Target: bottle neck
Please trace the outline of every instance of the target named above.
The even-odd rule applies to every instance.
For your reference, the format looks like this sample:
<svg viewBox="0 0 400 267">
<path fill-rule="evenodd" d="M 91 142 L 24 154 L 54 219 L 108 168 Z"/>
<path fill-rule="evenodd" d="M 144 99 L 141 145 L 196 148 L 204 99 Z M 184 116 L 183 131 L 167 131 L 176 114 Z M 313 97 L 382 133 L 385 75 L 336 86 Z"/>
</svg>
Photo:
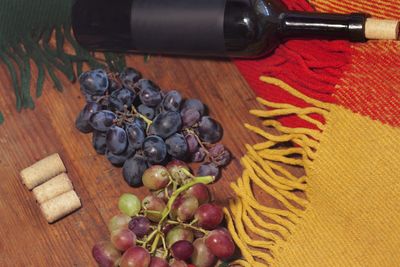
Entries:
<svg viewBox="0 0 400 267">
<path fill-rule="evenodd" d="M 366 41 L 365 34 L 365 27 L 366 15 L 356 13 L 348 15 L 319 13 L 297 12 L 288 11 L 280 15 L 280 24 L 278 30 L 279 35 L 284 39 L 299 38 L 311 38 L 334 39 L 343 39 L 358 42 Z"/>
</svg>

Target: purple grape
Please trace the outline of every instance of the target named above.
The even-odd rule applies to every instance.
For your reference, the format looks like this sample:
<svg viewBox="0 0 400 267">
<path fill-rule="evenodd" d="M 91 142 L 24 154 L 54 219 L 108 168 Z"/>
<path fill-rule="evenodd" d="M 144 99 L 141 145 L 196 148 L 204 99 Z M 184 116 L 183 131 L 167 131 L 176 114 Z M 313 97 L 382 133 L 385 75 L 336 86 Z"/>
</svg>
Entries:
<svg viewBox="0 0 400 267">
<path fill-rule="evenodd" d="M 143 115 L 150 120 L 152 120 L 155 116 L 155 109 L 147 106 L 143 104 L 142 104 L 138 106 L 138 112 Z"/>
<path fill-rule="evenodd" d="M 141 73 L 134 69 L 135 68 L 127 67 L 129 68 L 125 68 L 120 74 L 119 77 L 125 87 L 130 89 L 134 89 L 134 84 L 140 80 L 142 76 Z"/>
<path fill-rule="evenodd" d="M 104 95 L 108 87 L 109 81 L 108 83 L 108 78 L 107 74 L 104 70 L 100 69 L 95 69 L 97 70 L 93 70 L 82 73 L 79 78 L 79 81 L 81 89 L 84 93 L 91 95 Z"/>
<path fill-rule="evenodd" d="M 133 233 L 135 233 L 138 238 L 141 238 L 148 234 L 150 231 L 150 223 L 149 219 L 143 216 L 138 216 L 133 218 L 131 218 L 133 219 L 129 222 L 128 227 Z"/>
<path fill-rule="evenodd" d="M 191 155 L 191 161 L 194 162 L 202 162 L 204 159 L 206 155 L 206 153 L 203 148 L 199 148 L 195 153 Z"/>
<path fill-rule="evenodd" d="M 92 253 L 93 257 L 100 267 L 109 267 L 116 266 L 116 263 L 121 256 L 121 253 L 115 248 L 111 242 L 105 241 L 104 241 L 96 243 L 92 249 Z"/>
<path fill-rule="evenodd" d="M 188 151 L 188 145 L 185 138 L 182 134 L 175 133 L 175 134 L 166 139 L 165 143 L 166 145 L 168 154 L 177 159 L 184 159 Z"/>
<path fill-rule="evenodd" d="M 231 160 L 231 156 L 230 152 L 221 144 L 219 143 L 209 149 L 210 156 L 213 162 L 218 166 L 223 166 L 227 165 L 230 161 Z"/>
<path fill-rule="evenodd" d="M 187 260 L 192 256 L 194 249 L 192 243 L 186 240 L 181 240 L 174 243 L 171 248 L 172 255 L 175 259 L 180 260 L 186 261 Z"/>
<path fill-rule="evenodd" d="M 95 102 L 90 102 L 85 105 L 85 106 L 76 119 L 75 124 L 76 128 L 83 133 L 88 133 L 93 131 L 93 129 L 89 122 L 90 117 L 96 112 L 102 110 L 102 106 Z"/>
<path fill-rule="evenodd" d="M 119 154 L 123 153 L 126 149 L 128 142 L 127 134 L 126 133 L 124 129 L 118 126 L 114 125 L 110 127 L 110 128 L 107 132 L 106 136 L 106 140 L 107 148 L 111 153 L 115 154 Z"/>
<path fill-rule="evenodd" d="M 218 177 L 220 172 L 218 167 L 213 163 L 205 163 L 200 166 L 197 172 L 197 175 L 200 176 L 211 176 Z"/>
<path fill-rule="evenodd" d="M 112 107 L 117 110 L 122 111 L 124 110 L 124 105 L 128 108 L 130 108 L 135 100 L 136 94 L 132 91 L 126 88 L 122 88 L 113 92 L 110 96 L 109 100 Z"/>
<path fill-rule="evenodd" d="M 131 157 L 135 154 L 135 150 L 131 148 L 128 147 L 122 154 L 114 154 L 107 150 L 106 149 L 106 153 L 105 153 L 107 158 L 110 162 L 112 164 L 119 167 L 123 165 L 127 159 Z"/>
<path fill-rule="evenodd" d="M 106 146 L 107 148 L 106 141 L 106 133 L 102 132 L 94 131 L 92 137 L 92 144 L 95 150 L 98 154 L 104 155 L 106 152 Z"/>
<path fill-rule="evenodd" d="M 122 86 L 119 82 L 114 79 L 109 79 L 109 82 L 108 93 L 111 94 L 115 91 L 121 89 L 122 87 Z"/>
<path fill-rule="evenodd" d="M 136 150 L 141 148 L 143 143 L 145 139 L 145 134 L 138 124 L 131 124 L 126 127 L 126 131 L 128 138 L 129 147 L 133 148 Z"/>
<path fill-rule="evenodd" d="M 135 124 L 138 125 L 144 132 L 147 128 L 147 124 L 143 119 L 139 117 L 135 117 L 132 122 L 131 124 Z"/>
<path fill-rule="evenodd" d="M 166 157 L 167 153 L 167 149 L 165 143 L 161 137 L 154 135 L 152 136 L 148 136 L 144 141 L 142 146 L 143 152 L 146 158 L 152 163 L 161 163 Z"/>
<path fill-rule="evenodd" d="M 157 115 L 152 124 L 155 134 L 165 139 L 177 132 L 181 129 L 181 127 L 182 123 L 180 114 L 177 112 L 171 111 L 167 111 Z"/>
<path fill-rule="evenodd" d="M 183 109 L 180 114 L 181 114 L 183 125 L 183 126 L 190 127 L 192 126 L 199 121 L 201 116 L 199 112 L 197 110 L 190 108 L 185 108 L 187 109 Z"/>
<path fill-rule="evenodd" d="M 162 100 L 162 96 L 161 95 L 160 90 L 157 85 L 155 85 L 152 81 L 143 79 L 142 79 L 138 81 L 137 86 L 139 87 L 140 91 L 140 92 L 139 96 L 142 103 L 147 106 L 151 107 L 155 107 L 159 104 L 160 104 Z"/>
<path fill-rule="evenodd" d="M 203 116 L 200 121 L 199 124 L 198 130 L 200 139 L 205 142 L 210 143 L 215 143 L 219 141 L 222 137 L 223 131 L 222 133 L 222 128 L 220 124 L 209 116 Z"/>
<path fill-rule="evenodd" d="M 174 90 L 170 91 L 165 95 L 165 96 L 163 100 L 163 106 L 164 110 L 169 111 L 178 111 L 180 107 L 182 101 L 182 97 L 180 93 L 178 91 Z"/>
<path fill-rule="evenodd" d="M 182 108 L 182 110 L 187 109 L 192 109 L 197 110 L 200 114 L 202 117 L 205 113 L 205 107 L 203 103 L 200 100 L 196 99 L 188 99 L 183 103 Z"/>
<path fill-rule="evenodd" d="M 102 132 L 107 132 L 108 129 L 112 126 L 114 122 L 117 118 L 116 114 L 111 111 L 106 110 L 103 110 L 96 112 L 90 117 L 89 122 L 93 129 Z"/>
<path fill-rule="evenodd" d="M 196 138 L 193 134 L 189 134 L 185 136 L 186 141 L 188 145 L 188 152 L 191 154 L 193 154 L 197 152 L 199 147 L 199 144 Z"/>
<path fill-rule="evenodd" d="M 144 172 L 147 168 L 148 166 L 146 162 L 145 158 L 139 155 L 136 155 L 126 160 L 123 166 L 123 176 L 125 180 L 130 186 L 134 187 L 138 187 L 142 186 L 142 176 Z"/>
</svg>

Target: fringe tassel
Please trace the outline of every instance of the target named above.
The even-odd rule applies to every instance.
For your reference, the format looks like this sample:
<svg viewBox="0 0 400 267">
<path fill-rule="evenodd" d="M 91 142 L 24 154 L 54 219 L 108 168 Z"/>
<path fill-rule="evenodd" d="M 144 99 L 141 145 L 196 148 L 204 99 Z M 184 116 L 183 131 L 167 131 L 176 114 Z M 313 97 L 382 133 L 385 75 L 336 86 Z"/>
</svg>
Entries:
<svg viewBox="0 0 400 267">
<path fill-rule="evenodd" d="M 265 141 L 254 145 L 246 145 L 247 154 L 240 159 L 244 169 L 242 176 L 230 185 L 237 196 L 236 200 L 230 201 L 229 208 L 223 209 L 226 215 L 228 227 L 234 240 L 241 251 L 243 258 L 235 261 L 232 265 L 246 266 L 269 266 L 273 264 L 277 250 L 283 247 L 285 242 L 292 233 L 301 219 L 308 204 L 308 200 L 298 195 L 298 192 L 306 192 L 309 168 L 315 158 L 324 125 L 318 121 L 311 118 L 310 114 L 319 114 L 325 117 L 330 111 L 330 105 L 309 97 L 301 93 L 282 81 L 271 77 L 260 77 L 263 82 L 275 85 L 283 89 L 292 95 L 308 103 L 313 107 L 300 108 L 289 104 L 270 102 L 259 98 L 256 100 L 271 110 L 251 110 L 250 113 L 264 119 L 263 126 L 273 128 L 280 132 L 280 135 L 274 135 L 260 128 L 246 124 L 246 128 L 266 139 Z M 314 124 L 318 130 L 305 128 L 294 128 L 282 126 L 274 117 L 288 115 L 296 115 L 301 119 Z M 283 208 L 273 208 L 257 199 L 255 192 L 257 187 L 257 192 L 261 190 L 279 202 Z M 295 176 L 284 167 L 289 165 L 302 167 L 305 171 L 305 175 L 299 178 Z"/>
<path fill-rule="evenodd" d="M 16 107 L 18 112 L 25 108 L 34 109 L 34 102 L 30 94 L 31 76 L 31 62 L 35 63 L 37 70 L 36 97 L 41 97 L 46 71 L 53 83 L 54 88 L 60 91 L 63 91 L 63 86 L 54 70 L 60 71 L 68 80 L 73 82 L 82 72 L 84 62 L 88 64 L 90 68 L 103 68 L 107 67 L 113 71 L 120 71 L 126 66 L 125 57 L 121 54 L 105 53 L 105 64 L 100 63 L 87 51 L 80 47 L 71 34 L 71 25 L 67 24 L 39 33 L 34 33 L 30 36 L 22 39 L 17 43 L 3 45 L 0 49 L 0 62 L 5 65 L 10 75 L 16 99 Z M 72 54 L 65 52 L 64 46 L 68 43 L 73 51 Z M 49 44 L 54 33 L 55 41 L 54 47 Z M 4 116 L 0 113 L 0 125 L 4 120 Z M 76 65 L 76 72 L 74 69 Z"/>
</svg>

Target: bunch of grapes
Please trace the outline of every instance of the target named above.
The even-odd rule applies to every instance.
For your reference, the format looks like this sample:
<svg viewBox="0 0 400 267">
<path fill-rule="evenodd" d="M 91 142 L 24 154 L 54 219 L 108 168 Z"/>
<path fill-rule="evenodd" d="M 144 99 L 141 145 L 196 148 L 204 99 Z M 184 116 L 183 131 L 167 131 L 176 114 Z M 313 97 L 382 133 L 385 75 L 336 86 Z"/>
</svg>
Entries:
<svg viewBox="0 0 400 267">
<path fill-rule="evenodd" d="M 108 226 L 111 236 L 110 241 L 97 242 L 92 251 L 94 258 L 101 267 L 117 266 L 126 267 L 215 267 L 218 261 L 227 261 L 232 257 L 235 251 L 235 245 L 227 229 L 221 226 L 224 216 L 222 208 L 212 202 L 212 196 L 206 184 L 213 182 L 215 178 L 211 176 L 194 177 L 184 162 L 174 161 L 165 166 L 155 165 L 145 171 L 143 178 L 144 185 L 150 190 L 150 194 L 141 201 L 134 194 L 124 194 L 120 197 L 118 205 L 121 212 L 110 220 Z"/>
<path fill-rule="evenodd" d="M 97 153 L 105 155 L 114 166 L 122 166 L 124 179 L 130 186 L 137 187 L 141 186 L 143 172 L 150 166 L 157 164 L 163 165 L 172 159 L 182 160 L 186 162 L 204 162 L 198 167 L 197 176 L 211 175 L 217 177 L 220 171 L 220 167 L 225 166 L 230 160 L 230 153 L 223 145 L 217 142 L 221 139 L 223 132 L 221 125 L 207 114 L 205 105 L 198 99 L 184 99 L 177 90 L 163 91 L 153 82 L 142 78 L 141 74 L 132 68 L 127 68 L 120 73 L 107 73 L 101 69 L 84 72 L 79 78 L 81 89 L 85 96 L 87 103 L 78 116 L 75 123 L 77 129 L 84 133 L 93 133 L 92 138 L 93 146 Z"/>
</svg>

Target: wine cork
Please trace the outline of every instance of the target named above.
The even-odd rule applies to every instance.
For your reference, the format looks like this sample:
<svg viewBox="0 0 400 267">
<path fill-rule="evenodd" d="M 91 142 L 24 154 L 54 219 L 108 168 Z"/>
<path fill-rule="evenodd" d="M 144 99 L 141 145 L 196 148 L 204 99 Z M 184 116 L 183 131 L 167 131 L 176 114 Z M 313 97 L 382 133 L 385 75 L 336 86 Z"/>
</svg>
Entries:
<svg viewBox="0 0 400 267">
<path fill-rule="evenodd" d="M 36 187 L 32 191 L 38 203 L 40 204 L 56 197 L 62 194 L 70 191 L 73 190 L 73 186 L 69 178 L 66 173 L 61 173 L 61 174 Z"/>
<path fill-rule="evenodd" d="M 73 212 L 81 207 L 81 202 L 75 191 L 72 190 L 62 194 L 41 204 L 40 208 L 48 223 L 52 223 L 65 216 Z"/>
<path fill-rule="evenodd" d="M 372 39 L 393 40 L 397 40 L 399 37 L 399 21 L 397 20 L 393 20 L 375 19 L 369 18 L 366 20 L 365 29 L 365 37 L 368 39 Z"/>
<path fill-rule="evenodd" d="M 37 162 L 31 166 L 26 168 L 20 172 L 21 177 L 23 182 L 27 187 L 30 190 L 39 185 L 47 181 L 57 175 L 66 171 L 65 167 L 59 155 L 55 153 Z"/>
</svg>

